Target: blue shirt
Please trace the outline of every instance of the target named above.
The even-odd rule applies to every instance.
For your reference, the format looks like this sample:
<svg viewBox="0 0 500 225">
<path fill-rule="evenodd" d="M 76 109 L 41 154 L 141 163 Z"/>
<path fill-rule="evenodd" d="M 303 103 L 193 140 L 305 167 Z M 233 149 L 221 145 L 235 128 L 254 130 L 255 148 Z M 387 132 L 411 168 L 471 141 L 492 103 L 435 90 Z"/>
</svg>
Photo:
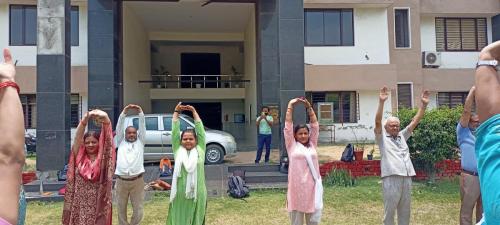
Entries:
<svg viewBox="0 0 500 225">
<path fill-rule="evenodd" d="M 475 152 L 475 147 L 476 137 L 472 133 L 469 127 L 463 127 L 459 122 L 456 131 L 457 135 L 457 139 L 458 145 L 461 151 L 461 163 L 462 169 L 473 172 L 477 172 L 477 162 Z"/>
</svg>

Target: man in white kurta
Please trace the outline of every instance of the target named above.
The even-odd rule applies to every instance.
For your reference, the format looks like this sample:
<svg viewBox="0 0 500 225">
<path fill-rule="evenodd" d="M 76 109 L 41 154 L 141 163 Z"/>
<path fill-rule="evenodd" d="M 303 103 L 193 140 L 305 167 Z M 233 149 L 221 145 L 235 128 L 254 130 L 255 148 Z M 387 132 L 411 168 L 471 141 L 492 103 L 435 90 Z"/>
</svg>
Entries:
<svg viewBox="0 0 500 225">
<path fill-rule="evenodd" d="M 118 213 L 119 225 L 138 225 L 142 221 L 143 215 L 144 187 L 144 180 L 143 175 L 145 171 L 144 166 L 144 143 L 146 131 L 144 114 L 141 107 L 136 105 L 128 105 L 121 113 L 117 123 L 115 141 L 118 148 L 115 174 L 118 178 L 115 185 L 118 208 Z M 125 127 L 125 117 L 129 114 L 131 109 L 138 111 L 138 130 L 133 126 Z M 133 212 L 130 223 L 127 220 L 127 206 L 129 198 L 132 204 Z"/>
</svg>

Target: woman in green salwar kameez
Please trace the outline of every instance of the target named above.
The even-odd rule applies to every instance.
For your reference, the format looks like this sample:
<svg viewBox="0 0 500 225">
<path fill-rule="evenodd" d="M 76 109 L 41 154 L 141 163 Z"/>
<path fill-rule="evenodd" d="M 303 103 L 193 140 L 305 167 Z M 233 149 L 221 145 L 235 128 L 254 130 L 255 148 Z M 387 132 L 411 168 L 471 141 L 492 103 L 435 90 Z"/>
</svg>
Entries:
<svg viewBox="0 0 500 225">
<path fill-rule="evenodd" d="M 205 222 L 205 215 L 207 199 L 207 192 L 205 184 L 205 178 L 204 167 L 206 146 L 205 145 L 205 132 L 203 124 L 199 116 L 194 107 L 188 105 L 185 106 L 180 103 L 176 106 L 173 116 L 172 123 L 172 147 L 175 159 L 175 163 L 172 187 L 169 209 L 167 220 L 167 225 L 203 225 Z M 195 121 L 195 129 L 190 129 L 180 132 L 180 127 L 179 114 L 182 111 L 191 111 Z"/>
</svg>

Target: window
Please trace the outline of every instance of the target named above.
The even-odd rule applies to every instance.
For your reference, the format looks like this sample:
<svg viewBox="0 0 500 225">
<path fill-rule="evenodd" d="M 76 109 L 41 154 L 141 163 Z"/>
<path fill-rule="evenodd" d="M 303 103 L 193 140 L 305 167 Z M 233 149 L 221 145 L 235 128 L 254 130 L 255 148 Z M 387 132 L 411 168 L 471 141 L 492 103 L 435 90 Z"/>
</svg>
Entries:
<svg viewBox="0 0 500 225">
<path fill-rule="evenodd" d="M 195 129 L 193 127 L 184 120 L 182 119 L 180 119 L 180 130 L 183 131 L 189 128 L 191 129 Z"/>
<path fill-rule="evenodd" d="M 412 84 L 410 83 L 402 83 L 398 84 L 397 94 L 398 98 L 398 107 L 399 109 L 404 108 L 412 108 Z"/>
<path fill-rule="evenodd" d="M 81 103 L 79 94 L 72 94 L 71 97 L 71 107 L 71 127 L 77 127 L 79 123 L 80 119 L 79 120 L 81 113 Z"/>
<path fill-rule="evenodd" d="M 10 46 L 33 46 L 37 44 L 37 5 L 10 5 Z M 76 6 L 72 6 L 70 15 L 71 19 L 71 46 L 79 46 L 79 8 Z"/>
<path fill-rule="evenodd" d="M 438 106 L 441 107 L 445 106 L 448 107 L 455 107 L 458 105 L 463 105 L 468 94 L 468 92 L 439 92 L 438 95 Z"/>
<path fill-rule="evenodd" d="M 305 24 L 305 42 L 306 46 L 354 46 L 353 9 L 328 9 L 320 10 L 314 9 L 309 9 L 304 12 Z"/>
<path fill-rule="evenodd" d="M 163 122 L 164 130 L 167 131 L 171 131 L 172 129 L 172 117 L 163 117 Z M 180 130 L 183 131 L 187 129 L 189 127 L 193 127 L 183 119 L 181 118 L 179 118 L 180 122 Z M 186 118 L 185 116 L 184 118 Z"/>
<path fill-rule="evenodd" d="M 37 7 L 34 5 L 10 5 L 10 45 L 36 45 L 37 39 Z"/>
<path fill-rule="evenodd" d="M 37 115 L 36 111 L 37 107 L 36 102 L 36 94 L 21 94 L 20 97 L 22 105 L 24 115 L 25 127 L 28 128 L 36 128 L 36 121 Z M 80 121 L 81 110 L 82 110 L 81 106 L 81 102 L 79 94 L 71 94 L 70 105 L 70 127 L 77 127 Z"/>
<path fill-rule="evenodd" d="M 395 40 L 396 48 L 408 48 L 410 47 L 409 14 L 409 9 L 395 9 L 394 12 L 394 16 Z"/>
<path fill-rule="evenodd" d="M 311 92 L 307 93 L 308 100 L 312 103 L 317 115 L 318 103 L 333 103 L 333 123 L 356 123 L 358 120 L 358 108 L 357 97 L 356 92 L 352 91 L 346 91 L 344 92 Z"/>
<path fill-rule="evenodd" d="M 165 131 L 171 131 L 172 129 L 172 117 L 163 117 L 163 126 Z"/>
<path fill-rule="evenodd" d="M 36 95 L 34 94 L 21 94 L 20 97 L 21 102 L 24 115 L 24 119 L 25 127 L 28 128 L 36 128 Z"/>
<path fill-rule="evenodd" d="M 77 6 L 73 6 L 72 5 L 70 14 L 71 20 L 71 45 L 74 46 L 78 46 L 79 44 L 79 7 Z"/>
<path fill-rule="evenodd" d="M 436 47 L 437 51 L 479 51 L 487 45 L 487 31 L 486 18 L 435 18 L 436 42 Z"/>
<path fill-rule="evenodd" d="M 147 117 L 146 116 L 145 121 L 146 130 L 152 130 L 154 131 L 159 130 L 158 123 L 158 118 L 156 117 Z M 139 120 L 138 118 L 134 118 L 132 122 L 133 122 L 133 126 L 137 129 L 139 129 Z"/>
</svg>

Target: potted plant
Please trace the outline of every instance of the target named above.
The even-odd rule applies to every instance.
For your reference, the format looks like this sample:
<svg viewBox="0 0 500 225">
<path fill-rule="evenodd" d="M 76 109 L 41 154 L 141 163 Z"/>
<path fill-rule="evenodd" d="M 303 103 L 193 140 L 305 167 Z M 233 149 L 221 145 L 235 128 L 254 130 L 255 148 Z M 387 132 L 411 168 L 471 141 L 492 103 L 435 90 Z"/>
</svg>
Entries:
<svg viewBox="0 0 500 225">
<path fill-rule="evenodd" d="M 366 143 L 366 139 L 367 141 L 366 137 L 365 139 L 361 139 L 361 141 L 358 141 L 356 138 L 356 142 L 354 152 L 354 156 L 356 161 L 361 161 L 363 160 L 363 156 Z"/>
<path fill-rule="evenodd" d="M 354 149 L 354 153 L 355 161 L 362 161 L 363 159 L 363 157 L 365 146 L 367 142 L 367 138 L 358 138 L 358 131 L 370 129 L 372 128 L 368 128 L 364 125 L 360 124 L 359 125 L 353 126 L 349 126 L 350 129 L 353 135 L 355 140 L 355 145 L 354 143 L 355 148 Z"/>
</svg>

